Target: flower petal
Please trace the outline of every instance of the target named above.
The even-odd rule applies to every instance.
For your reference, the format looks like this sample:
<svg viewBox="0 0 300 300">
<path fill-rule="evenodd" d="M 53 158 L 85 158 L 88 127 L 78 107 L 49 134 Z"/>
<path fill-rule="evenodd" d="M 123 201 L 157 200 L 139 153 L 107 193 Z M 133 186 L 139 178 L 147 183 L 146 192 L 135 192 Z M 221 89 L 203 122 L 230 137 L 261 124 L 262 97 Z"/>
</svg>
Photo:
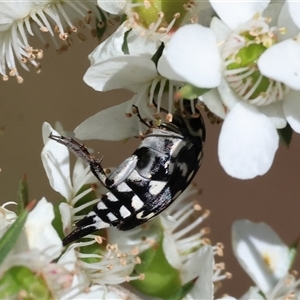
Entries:
<svg viewBox="0 0 300 300">
<path fill-rule="evenodd" d="M 280 102 L 276 102 L 278 103 L 274 103 L 264 106 L 257 107 L 259 111 L 260 111 L 264 114 L 269 117 L 275 127 L 275 128 L 280 129 L 285 127 L 287 123 L 284 112 L 283 111 L 282 103 Z"/>
<path fill-rule="evenodd" d="M 282 35 L 278 35 L 278 39 L 279 41 L 288 39 L 289 38 L 293 39 L 294 37 L 298 35 L 299 31 L 299 29 L 293 21 L 289 12 L 289 6 L 290 4 L 287 0 L 283 5 L 279 15 L 278 18 L 277 27 L 280 28 L 287 28 L 286 32 Z"/>
<path fill-rule="evenodd" d="M 41 154 L 42 162 L 51 186 L 54 190 L 58 192 L 64 197 L 69 200 L 72 195 L 72 190 L 70 178 L 70 174 L 69 153 L 67 147 L 47 138 L 48 140 L 45 145 L 43 149 Z M 47 123 L 43 123 L 43 137 L 46 142 L 46 136 L 48 137 L 50 132 L 56 135 L 60 135 Z"/>
<path fill-rule="evenodd" d="M 125 14 L 124 9 L 127 2 L 126 0 L 114 0 L 106 1 L 98 0 L 97 3 L 100 8 L 109 13 L 112 14 L 118 15 L 119 14 Z"/>
<path fill-rule="evenodd" d="M 258 13 L 262 13 L 263 11 L 268 5 L 270 1 L 265 1 L 257 0 L 249 1 L 245 0 L 239 1 L 230 1 L 224 0 L 216 1 L 210 0 L 210 2 L 217 14 L 225 23 L 228 26 L 233 30 L 237 28 L 240 25 L 251 19 L 254 15 Z"/>
<path fill-rule="evenodd" d="M 300 3 L 298 1 L 294 1 L 288 0 L 286 1 L 288 6 L 290 16 L 295 24 L 296 24 L 299 30 L 300 27 L 300 22 L 299 18 L 300 10 Z"/>
<path fill-rule="evenodd" d="M 289 39 L 276 44 L 265 51 L 260 57 L 258 61 L 258 66 L 261 73 L 266 76 L 274 80 L 282 82 L 288 86 L 293 89 L 300 90 L 300 44 L 296 40 Z"/>
<path fill-rule="evenodd" d="M 213 283 L 212 276 L 213 278 L 214 259 L 212 247 L 209 245 L 204 245 L 198 250 L 192 254 L 184 268 L 186 273 L 183 277 L 183 284 L 193 279 L 198 278 L 192 290 L 189 294 L 191 297 L 191 299 L 213 299 Z"/>
<path fill-rule="evenodd" d="M 225 119 L 226 115 L 225 107 L 224 106 L 222 102 L 217 89 L 213 89 L 211 90 L 200 97 L 200 100 L 203 101 L 210 111 L 217 115 L 218 116 L 223 119 Z"/>
<path fill-rule="evenodd" d="M 221 49 L 231 32 L 230 28 L 226 25 L 223 21 L 216 17 L 213 17 L 212 21 L 211 22 L 210 27 L 213 31 L 215 35 L 218 46 L 220 43 L 219 50 L 221 50 Z"/>
<path fill-rule="evenodd" d="M 155 65 L 153 61 L 146 57 L 135 56 L 127 55 L 116 57 L 100 63 L 97 63 L 89 67 L 83 78 L 86 84 L 98 91 L 106 91 L 115 89 L 124 88 L 130 89 L 130 85 L 135 85 L 147 82 L 149 82 L 156 77 L 157 77 L 157 73 Z M 135 89 L 131 89 L 131 90 L 135 92 Z"/>
<path fill-rule="evenodd" d="M 234 252 L 240 264 L 256 284 L 263 293 L 267 293 L 274 288 L 278 280 L 286 275 L 289 269 L 290 262 L 289 255 L 289 249 L 272 229 L 271 227 L 263 223 L 253 223 L 247 220 L 238 220 L 240 221 L 235 221 L 232 227 L 232 243 Z"/>
<path fill-rule="evenodd" d="M 51 261 L 55 258 L 61 253 L 62 249 L 62 242 L 59 236 L 52 225 L 54 217 L 53 205 L 44 198 L 42 198 L 35 207 L 29 214 L 26 221 L 25 226 L 24 226 L 28 242 L 29 249 L 38 249 L 42 256 L 45 256 L 47 260 Z"/>
<path fill-rule="evenodd" d="M 283 103 L 283 110 L 286 118 L 288 122 L 291 126 L 294 131 L 298 133 L 300 133 L 300 100 L 299 102 L 300 92 L 298 91 L 290 91 L 285 97 L 285 99 Z"/>
<path fill-rule="evenodd" d="M 64 233 L 69 234 L 72 230 L 72 213 L 70 205 L 67 203 L 63 202 L 59 204 L 59 209 L 61 217 L 63 232 L 66 232 Z"/>
<path fill-rule="evenodd" d="M 272 164 L 276 150 L 277 150 L 279 138 L 276 130 L 269 118 L 262 114 L 254 107 L 246 103 L 238 102 L 228 114 L 222 127 L 219 139 L 218 152 L 220 163 L 228 175 L 241 179 L 250 179 L 264 174 L 268 171 Z"/>
<path fill-rule="evenodd" d="M 101 111 L 87 119 L 78 126 L 76 128 L 74 131 L 76 137 L 82 140 L 94 139 L 113 140 L 122 140 L 134 136 L 138 135 L 138 124 L 139 120 L 135 115 L 130 118 L 126 117 L 125 112 L 131 100 L 120 104 Z"/>
<path fill-rule="evenodd" d="M 219 94 L 222 100 L 222 101 L 227 109 L 231 110 L 236 104 L 240 102 L 240 99 L 233 91 L 229 86 L 226 80 L 222 77 L 220 85 L 218 87 Z"/>
<path fill-rule="evenodd" d="M 212 30 L 203 26 L 196 24 L 190 24 L 179 28 L 166 46 L 163 54 L 166 60 L 162 66 L 159 60 L 158 67 L 159 73 L 168 78 L 173 79 L 180 79 L 186 81 L 198 87 L 211 88 L 218 86 L 221 76 L 221 61 L 215 37 Z M 169 64 L 169 68 L 164 69 L 166 62 Z"/>
</svg>

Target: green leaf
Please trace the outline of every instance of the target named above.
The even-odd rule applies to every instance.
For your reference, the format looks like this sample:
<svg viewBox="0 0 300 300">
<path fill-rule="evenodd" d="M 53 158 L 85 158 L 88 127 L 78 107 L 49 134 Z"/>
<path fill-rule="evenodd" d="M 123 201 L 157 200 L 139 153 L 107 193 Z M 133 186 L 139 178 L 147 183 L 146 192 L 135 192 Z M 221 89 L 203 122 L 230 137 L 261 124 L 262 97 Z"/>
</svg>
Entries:
<svg viewBox="0 0 300 300">
<path fill-rule="evenodd" d="M 297 254 L 297 250 L 299 243 L 300 237 L 299 237 L 292 243 L 293 244 L 289 246 L 289 250 L 290 264 L 290 268 L 292 267 L 295 262 Z"/>
<path fill-rule="evenodd" d="M 161 43 L 161 44 L 155 53 L 152 57 L 151 59 L 155 64 L 157 66 L 159 60 L 163 52 L 164 48 L 164 43 Z"/>
<path fill-rule="evenodd" d="M 180 300 L 184 298 L 192 289 L 193 288 L 195 283 L 197 279 L 197 278 L 194 279 L 188 282 L 179 288 L 174 294 L 164 300 Z"/>
<path fill-rule="evenodd" d="M 142 262 L 140 265 L 136 265 L 135 270 L 138 274 L 144 273 L 145 277 L 144 280 L 138 280 L 132 281 L 129 283 L 138 290 L 143 293 L 150 296 L 159 297 L 165 299 L 171 296 L 173 291 L 180 289 L 181 285 L 180 276 L 179 271 L 171 266 L 167 260 L 164 254 L 162 243 L 163 239 L 161 238 L 159 242 L 141 254 L 140 257 Z"/>
<path fill-rule="evenodd" d="M 29 196 L 28 187 L 27 176 L 24 174 L 19 184 L 18 195 L 19 202 L 18 209 L 18 214 L 20 214 L 25 208 L 28 205 L 29 201 Z"/>
<path fill-rule="evenodd" d="M 128 35 L 131 31 L 133 29 L 130 29 L 124 33 L 124 38 L 122 46 L 122 50 L 124 54 L 130 54 L 129 51 L 127 40 Z"/>
<path fill-rule="evenodd" d="M 291 142 L 292 138 L 293 130 L 289 124 L 287 123 L 286 127 L 281 129 L 277 129 L 278 135 L 279 133 L 280 140 L 283 145 L 288 148 Z"/>
<path fill-rule="evenodd" d="M 195 99 L 204 94 L 208 92 L 211 89 L 199 88 L 194 86 L 190 84 L 187 84 L 184 86 L 176 93 L 175 98 L 181 98 L 191 100 Z"/>
<path fill-rule="evenodd" d="M 37 300 L 42 299 L 44 300 L 53 299 L 43 278 L 39 275 L 30 270 L 26 267 L 22 266 L 15 266 L 6 271 L 4 275 L 1 276 L 0 283 L 1 288 L 0 291 L 0 299 L 16 299 Z M 20 294 L 22 291 L 22 296 L 17 297 L 16 295 Z"/>
<path fill-rule="evenodd" d="M 18 238 L 21 233 L 26 220 L 29 212 L 32 210 L 36 203 L 36 201 L 31 201 L 27 206 L 23 212 L 21 212 L 21 213 L 17 219 L 12 225 L 5 233 L 2 237 L 0 241 L 0 264 L 2 263 L 5 258 L 12 249 L 16 243 Z"/>
<path fill-rule="evenodd" d="M 53 204 L 54 208 L 54 218 L 52 222 L 52 225 L 55 229 L 61 239 L 63 239 L 64 238 L 63 227 L 61 215 L 59 209 L 59 205 L 57 204 Z"/>
</svg>

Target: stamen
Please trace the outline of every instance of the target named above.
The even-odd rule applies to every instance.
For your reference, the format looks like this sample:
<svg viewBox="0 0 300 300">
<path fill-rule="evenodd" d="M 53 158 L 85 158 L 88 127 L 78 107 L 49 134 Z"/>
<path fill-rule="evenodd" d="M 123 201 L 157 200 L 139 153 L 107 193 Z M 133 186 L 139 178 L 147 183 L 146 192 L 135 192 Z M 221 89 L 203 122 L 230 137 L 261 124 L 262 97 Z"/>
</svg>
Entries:
<svg viewBox="0 0 300 300">
<path fill-rule="evenodd" d="M 84 191 L 78 195 L 74 197 L 70 203 L 71 206 L 75 206 L 75 205 L 79 199 L 80 199 L 86 195 L 87 194 L 91 192 L 92 190 L 92 188 L 90 188 Z"/>
<path fill-rule="evenodd" d="M 163 12 L 159 12 L 158 15 L 158 21 L 157 19 L 156 23 L 150 25 L 149 28 L 149 34 L 151 34 L 155 32 L 158 28 L 162 22 L 162 21 L 164 17 L 164 13 Z"/>
</svg>

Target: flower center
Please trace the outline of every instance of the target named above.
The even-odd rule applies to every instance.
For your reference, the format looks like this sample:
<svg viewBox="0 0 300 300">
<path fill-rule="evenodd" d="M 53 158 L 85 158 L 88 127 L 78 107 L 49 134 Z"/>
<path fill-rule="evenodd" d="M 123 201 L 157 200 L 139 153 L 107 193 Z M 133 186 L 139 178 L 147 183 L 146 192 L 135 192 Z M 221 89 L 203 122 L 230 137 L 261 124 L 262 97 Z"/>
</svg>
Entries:
<svg viewBox="0 0 300 300">
<path fill-rule="evenodd" d="M 126 13 L 128 16 L 128 21 L 131 28 L 136 29 L 143 35 L 155 35 L 159 39 L 172 33 L 178 29 L 182 24 L 189 23 L 193 23 L 197 21 L 198 3 L 193 0 L 180 0 L 176 1 L 160 0 L 133 0 L 133 2 L 127 5 Z"/>
<path fill-rule="evenodd" d="M 257 60 L 264 51 L 277 42 L 277 38 L 278 28 L 269 26 L 269 20 L 256 15 L 254 18 L 241 26 L 235 31 L 231 33 L 224 46 L 221 53 L 224 64 L 224 75 L 229 85 L 241 99 L 257 106 L 267 105 L 271 103 L 277 102 L 282 100 L 284 95 L 288 92 L 288 88 L 284 84 L 270 79 L 262 75 L 259 70 L 257 64 Z"/>
</svg>

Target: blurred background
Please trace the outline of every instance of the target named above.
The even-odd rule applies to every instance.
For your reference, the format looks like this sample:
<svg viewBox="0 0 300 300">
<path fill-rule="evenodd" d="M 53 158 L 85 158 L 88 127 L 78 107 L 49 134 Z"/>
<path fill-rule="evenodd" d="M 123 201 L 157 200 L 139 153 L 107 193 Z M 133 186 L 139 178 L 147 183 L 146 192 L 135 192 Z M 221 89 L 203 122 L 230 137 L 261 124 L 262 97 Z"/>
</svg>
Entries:
<svg viewBox="0 0 300 300">
<path fill-rule="evenodd" d="M 24 78 L 23 84 L 18 84 L 14 78 L 10 78 L 8 82 L 0 82 L 0 169 L 0 203 L 17 200 L 17 188 L 23 173 L 27 173 L 31 199 L 39 199 L 44 196 L 50 201 L 58 201 L 61 196 L 51 189 L 41 163 L 40 154 L 43 146 L 41 134 L 42 123 L 46 121 L 53 125 L 56 121 L 60 121 L 66 130 L 72 130 L 88 117 L 103 109 L 131 98 L 131 94 L 124 90 L 102 93 L 94 91 L 83 82 L 82 78 L 89 65 L 88 54 L 97 46 L 97 40 L 90 37 L 84 42 L 77 41 L 65 52 L 58 54 L 53 46 L 44 51 L 44 57 L 41 61 L 42 69 L 41 74 L 36 74 L 34 70 L 26 72 L 20 66 L 19 70 Z M 287 244 L 291 244 L 300 234 L 299 218 L 300 212 L 300 183 L 299 179 L 300 165 L 300 137 L 295 134 L 289 149 L 280 146 L 271 169 L 265 176 L 246 181 L 230 178 L 219 165 L 217 153 L 218 137 L 221 125 L 210 125 L 206 117 L 207 137 L 202 166 L 195 179 L 198 186 L 203 192 L 198 200 L 202 207 L 211 211 L 211 215 L 203 226 L 209 226 L 212 232 L 209 237 L 213 243 L 222 242 L 225 246 L 225 255 L 220 261 L 226 261 L 226 271 L 233 273 L 232 279 L 224 281 L 222 291 L 238 298 L 250 287 L 251 281 L 238 264 L 232 252 L 230 236 L 233 221 L 239 219 L 249 219 L 256 222 L 264 221 L 270 225 Z M 127 143 L 95 141 L 84 141 L 87 146 L 104 155 L 104 166 L 117 166 L 135 150 L 138 141 L 133 139 Z M 299 259 L 294 269 L 299 269 Z"/>
</svg>

